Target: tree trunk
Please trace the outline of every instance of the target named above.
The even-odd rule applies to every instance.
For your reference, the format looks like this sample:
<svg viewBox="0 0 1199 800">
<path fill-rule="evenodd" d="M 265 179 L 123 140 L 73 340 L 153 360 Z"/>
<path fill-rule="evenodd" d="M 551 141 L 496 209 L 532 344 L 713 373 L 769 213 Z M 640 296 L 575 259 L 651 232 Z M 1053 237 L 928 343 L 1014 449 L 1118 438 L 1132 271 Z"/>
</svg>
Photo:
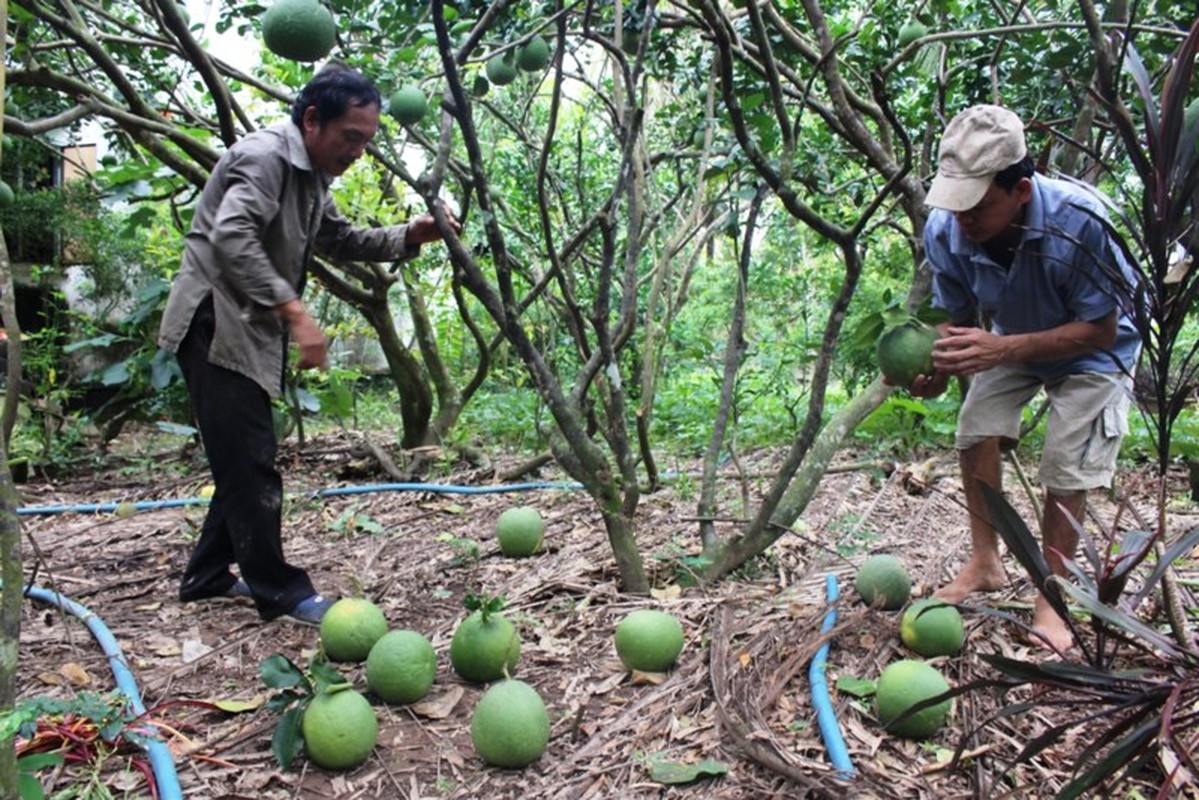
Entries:
<svg viewBox="0 0 1199 800">
<path fill-rule="evenodd" d="M 0 442 L 0 565 L 0 578 L 3 582 L 0 588 L 0 717 L 14 710 L 16 695 L 15 685 L 18 663 L 22 593 L 22 561 L 20 549 L 20 525 L 17 513 L 18 499 L 8 465 L 8 448 Z M 16 798 L 18 781 L 14 742 L 12 738 L 0 738 L 0 797 Z"/>
<path fill-rule="evenodd" d="M 891 390 L 877 378 L 869 387 L 855 396 L 833 416 L 820 432 L 771 517 L 769 525 L 728 541 L 718 554 L 705 577 L 713 580 L 723 576 L 748 560 L 764 552 L 779 538 L 786 533 L 811 500 L 832 460 L 847 438 L 886 398 Z"/>
</svg>

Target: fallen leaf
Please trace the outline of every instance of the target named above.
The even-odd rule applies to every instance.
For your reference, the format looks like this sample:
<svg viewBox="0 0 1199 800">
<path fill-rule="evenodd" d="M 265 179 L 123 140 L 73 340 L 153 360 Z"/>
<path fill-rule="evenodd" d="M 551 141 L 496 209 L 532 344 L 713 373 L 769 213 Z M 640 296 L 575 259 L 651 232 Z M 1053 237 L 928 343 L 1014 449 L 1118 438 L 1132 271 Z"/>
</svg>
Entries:
<svg viewBox="0 0 1199 800">
<path fill-rule="evenodd" d="M 838 691 L 857 697 L 862 698 L 872 696 L 876 690 L 876 682 L 872 680 L 846 675 L 837 678 L 835 682 L 835 686 Z"/>
<path fill-rule="evenodd" d="M 744 668 L 748 668 L 751 664 L 753 659 L 751 655 L 748 652 L 744 651 L 739 654 L 738 659 L 743 669 Z"/>
<path fill-rule="evenodd" d="M 218 699 L 212 702 L 217 708 L 228 713 L 236 714 L 256 710 L 264 704 L 265 700 L 265 696 L 261 694 L 247 700 L 225 699 Z"/>
<path fill-rule="evenodd" d="M 91 677 L 84 667 L 75 662 L 67 662 L 62 665 L 59 671 L 73 686 L 78 687 L 88 686 L 92 681 Z"/>
<path fill-rule="evenodd" d="M 723 762 L 712 759 L 706 759 L 699 762 L 691 764 L 663 761 L 656 761 L 651 763 L 650 772 L 651 779 L 657 782 L 667 784 L 683 784 L 692 782 L 701 777 L 718 777 L 728 774 L 728 767 Z"/>
<path fill-rule="evenodd" d="M 191 663 L 201 658 L 213 650 L 211 646 L 204 644 L 200 639 L 188 639 L 183 642 L 181 653 L 183 664 Z"/>
<path fill-rule="evenodd" d="M 59 686 L 63 685 L 65 681 L 61 674 L 46 671 L 44 672 L 40 672 L 37 676 L 38 680 L 47 685 Z"/>
<path fill-rule="evenodd" d="M 432 719 L 443 719 L 449 716 L 466 691 L 461 686 L 452 686 L 446 691 L 432 698 L 414 704 L 410 707 L 414 713 Z"/>
<path fill-rule="evenodd" d="M 661 685 L 668 677 L 666 673 L 654 672 L 645 672 L 637 670 L 632 670 L 631 681 L 634 685 Z"/>
<path fill-rule="evenodd" d="M 678 584 L 671 584 L 661 588 L 651 588 L 651 596 L 659 600 L 667 600 L 676 599 L 680 597 L 682 593 L 682 587 Z"/>
</svg>

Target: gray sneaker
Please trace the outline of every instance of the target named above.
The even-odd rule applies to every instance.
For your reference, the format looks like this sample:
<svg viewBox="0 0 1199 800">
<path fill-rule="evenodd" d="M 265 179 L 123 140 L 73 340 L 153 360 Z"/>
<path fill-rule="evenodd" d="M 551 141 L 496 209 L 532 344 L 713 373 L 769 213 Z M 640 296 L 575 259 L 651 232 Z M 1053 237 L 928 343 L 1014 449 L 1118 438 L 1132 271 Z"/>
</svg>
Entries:
<svg viewBox="0 0 1199 800">
<path fill-rule="evenodd" d="M 304 624 L 318 626 L 326 612 L 333 605 L 333 601 L 327 599 L 317 594 L 299 602 L 292 610 L 285 615 L 289 619 Z"/>
</svg>

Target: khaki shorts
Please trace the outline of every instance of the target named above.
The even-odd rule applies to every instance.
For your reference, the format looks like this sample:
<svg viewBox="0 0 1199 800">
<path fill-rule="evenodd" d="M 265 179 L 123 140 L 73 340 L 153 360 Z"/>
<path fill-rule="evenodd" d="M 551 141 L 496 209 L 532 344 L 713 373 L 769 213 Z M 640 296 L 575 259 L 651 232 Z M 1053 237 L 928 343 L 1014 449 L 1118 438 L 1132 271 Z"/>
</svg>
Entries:
<svg viewBox="0 0 1199 800">
<path fill-rule="evenodd" d="M 1003 365 L 975 375 L 959 414 L 956 448 L 966 449 L 988 438 L 999 437 L 1013 443 L 1018 440 L 1023 409 L 1043 387 L 1051 404 L 1045 424 L 1045 439 L 1038 477 L 1046 489 L 1067 492 L 1111 486 L 1121 441 L 1128 430 L 1128 414 L 1132 392 L 1132 379 L 1120 373 L 1086 373 L 1069 375 L 1049 383 L 1017 366 Z"/>
</svg>

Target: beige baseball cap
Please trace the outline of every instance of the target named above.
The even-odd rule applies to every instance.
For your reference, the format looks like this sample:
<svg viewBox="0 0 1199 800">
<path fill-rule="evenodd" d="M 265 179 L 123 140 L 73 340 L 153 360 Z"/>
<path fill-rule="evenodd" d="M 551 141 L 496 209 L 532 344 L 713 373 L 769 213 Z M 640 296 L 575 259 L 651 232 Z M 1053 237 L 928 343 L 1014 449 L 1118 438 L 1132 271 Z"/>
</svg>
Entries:
<svg viewBox="0 0 1199 800">
<path fill-rule="evenodd" d="M 948 124 L 941 139 L 938 155 L 938 168 L 925 201 L 927 205 L 952 211 L 964 211 L 974 207 L 983 197 L 996 173 L 1020 161 L 1027 153 L 1023 123 L 1016 114 L 1000 106 L 982 104 L 970 107 L 956 115 Z"/>
</svg>

